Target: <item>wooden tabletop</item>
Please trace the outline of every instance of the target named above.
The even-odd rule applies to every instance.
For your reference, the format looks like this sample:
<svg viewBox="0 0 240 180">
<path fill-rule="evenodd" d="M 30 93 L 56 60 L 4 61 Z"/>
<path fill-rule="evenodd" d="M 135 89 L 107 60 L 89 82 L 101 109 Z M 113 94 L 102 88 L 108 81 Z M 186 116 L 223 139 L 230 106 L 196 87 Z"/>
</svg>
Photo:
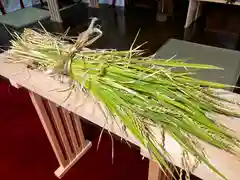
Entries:
<svg viewBox="0 0 240 180">
<path fill-rule="evenodd" d="M 42 96 L 63 107 L 75 113 L 91 122 L 107 129 L 118 136 L 122 137 L 136 145 L 140 146 L 138 141 L 129 133 L 127 135 L 121 131 L 118 125 L 120 125 L 119 120 L 112 119 L 107 115 L 107 120 L 99 105 L 96 100 L 81 93 L 73 91 L 72 92 L 70 97 L 66 99 L 69 95 L 69 91 L 60 91 L 68 88 L 68 84 L 57 81 L 42 72 L 40 72 L 33 70 L 27 69 L 25 65 L 21 64 L 12 64 L 6 63 L 6 58 L 4 54 L 0 54 L 0 75 L 5 77 L 19 85 Z M 215 167 L 228 177 L 229 180 L 236 180 L 240 171 L 240 161 L 227 153 L 206 144 L 204 144 L 206 151 L 209 156 L 210 160 Z M 171 137 L 166 137 L 166 148 L 174 160 L 174 164 L 181 167 L 181 150 L 177 143 Z M 227 117 L 218 115 L 214 115 L 215 119 L 224 123 L 230 128 L 234 129 L 240 138 L 240 119 Z M 193 174 L 205 180 L 216 180 L 220 178 L 213 173 L 209 171 L 205 165 L 200 165 Z M 236 94 L 228 92 L 224 92 L 223 96 L 240 100 L 240 96 Z M 150 157 L 146 149 L 141 148 L 142 154 L 148 158 Z M 155 135 L 161 137 L 160 133 L 155 129 Z"/>
</svg>

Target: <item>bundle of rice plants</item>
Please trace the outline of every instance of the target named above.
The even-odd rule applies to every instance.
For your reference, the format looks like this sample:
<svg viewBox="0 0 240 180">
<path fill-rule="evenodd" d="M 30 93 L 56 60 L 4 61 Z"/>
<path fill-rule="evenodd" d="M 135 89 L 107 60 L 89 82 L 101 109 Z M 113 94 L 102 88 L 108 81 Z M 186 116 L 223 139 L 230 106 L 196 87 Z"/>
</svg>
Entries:
<svg viewBox="0 0 240 180">
<path fill-rule="evenodd" d="M 85 48 L 101 37 L 102 33 L 98 27 L 94 24 L 96 20 L 94 17 L 88 29 L 80 34 L 77 38 L 69 37 L 65 34 L 61 35 L 55 35 L 45 31 L 35 31 L 27 28 L 21 35 L 13 33 L 14 38 L 9 55 L 9 61 L 13 63 L 26 63 L 30 68 L 43 71 L 52 76 L 57 75 L 64 75 L 68 76 L 78 85 L 80 90 L 88 93 L 98 100 L 110 113 L 113 118 L 119 119 L 126 129 L 130 131 L 142 145 L 148 149 L 151 156 L 159 165 L 164 171 L 168 171 L 172 176 L 173 174 L 168 162 L 172 162 L 171 156 L 166 150 L 164 146 L 164 133 L 170 136 L 182 147 L 184 156 L 191 155 L 197 159 L 195 161 L 204 163 L 213 171 L 225 179 L 227 178 L 212 165 L 205 154 L 200 142 L 202 141 L 210 144 L 220 149 L 235 155 L 239 148 L 239 139 L 233 135 L 231 131 L 226 127 L 213 119 L 207 114 L 217 113 L 229 116 L 240 117 L 240 113 L 235 111 L 225 104 L 235 104 L 237 103 L 223 98 L 214 90 L 230 87 L 227 85 L 195 79 L 191 76 L 192 70 L 199 69 L 211 69 L 213 70 L 222 69 L 211 65 L 186 63 L 180 59 L 155 59 L 151 56 L 147 57 L 142 57 L 142 51 L 131 46 L 130 50 L 125 51 L 109 50 L 105 49 L 101 50 L 93 50 Z M 153 129 L 157 129 L 163 133 L 163 137 L 157 137 L 154 133 Z M 174 68 L 181 68 L 181 71 L 173 71 Z"/>
</svg>

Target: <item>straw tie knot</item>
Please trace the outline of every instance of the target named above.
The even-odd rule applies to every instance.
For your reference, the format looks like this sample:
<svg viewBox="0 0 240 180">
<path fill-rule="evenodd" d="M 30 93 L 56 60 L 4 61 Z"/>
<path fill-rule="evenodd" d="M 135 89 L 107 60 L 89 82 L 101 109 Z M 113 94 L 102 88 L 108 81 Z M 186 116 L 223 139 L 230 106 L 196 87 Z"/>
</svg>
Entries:
<svg viewBox="0 0 240 180">
<path fill-rule="evenodd" d="M 75 43 L 70 50 L 68 55 L 66 59 L 64 60 L 63 65 L 63 74 L 67 75 L 71 74 L 70 73 L 71 68 L 70 70 L 72 60 L 73 60 L 76 55 L 76 53 L 80 51 L 85 47 L 90 45 L 93 43 L 102 36 L 102 32 L 99 27 L 100 26 L 95 25 L 95 24 L 98 19 L 95 17 L 93 17 L 89 26 L 87 30 L 79 34 L 79 35 Z"/>
</svg>

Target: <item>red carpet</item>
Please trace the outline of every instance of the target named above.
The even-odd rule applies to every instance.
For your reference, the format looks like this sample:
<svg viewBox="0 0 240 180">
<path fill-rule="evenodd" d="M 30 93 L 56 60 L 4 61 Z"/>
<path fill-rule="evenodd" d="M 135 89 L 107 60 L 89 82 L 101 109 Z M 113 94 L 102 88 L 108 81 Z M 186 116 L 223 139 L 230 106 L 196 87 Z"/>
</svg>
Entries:
<svg viewBox="0 0 240 180">
<path fill-rule="evenodd" d="M 58 180 L 54 175 L 54 171 L 58 168 L 58 164 L 33 106 L 25 89 L 16 89 L 10 86 L 7 81 L 0 79 L 0 140 L 1 144 L 0 149 L 0 180 Z M 93 146 L 89 152 L 64 176 L 63 180 L 143 180 L 147 180 L 148 160 L 143 160 L 137 149 L 131 148 L 117 140 L 115 142 L 115 146 L 114 150 L 115 154 L 114 158 L 114 162 L 112 165 L 111 150 L 111 141 L 108 135 L 104 135 L 100 145 L 100 149 L 96 152 L 96 146 L 100 130 L 97 127 L 97 134 L 96 131 L 96 127 L 91 127 L 89 124 L 86 133 L 89 139 L 93 142 Z M 91 133 L 91 128 L 93 133 Z"/>
</svg>

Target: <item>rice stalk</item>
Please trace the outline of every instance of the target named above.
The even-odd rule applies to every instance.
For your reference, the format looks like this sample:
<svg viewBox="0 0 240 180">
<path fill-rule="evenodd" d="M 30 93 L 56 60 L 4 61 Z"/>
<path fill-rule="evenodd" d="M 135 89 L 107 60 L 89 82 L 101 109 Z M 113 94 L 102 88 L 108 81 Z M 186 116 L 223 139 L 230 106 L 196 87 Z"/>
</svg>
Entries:
<svg viewBox="0 0 240 180">
<path fill-rule="evenodd" d="M 196 158 L 196 162 L 201 162 L 206 164 L 212 171 L 216 173 L 224 179 L 228 179 L 212 165 L 205 154 L 203 149 L 200 144 L 200 140 L 234 155 L 239 151 L 239 140 L 228 128 L 212 119 L 207 114 L 216 113 L 236 117 L 240 117 L 240 113 L 230 108 L 225 103 L 240 104 L 220 97 L 214 90 L 224 88 L 231 87 L 228 85 L 196 79 L 190 76 L 197 69 L 205 69 L 220 70 L 222 69 L 211 65 L 186 63 L 183 59 L 154 59 L 152 56 L 148 57 L 142 57 L 142 51 L 138 48 L 131 47 L 130 51 L 102 50 L 94 50 L 85 48 L 99 38 L 102 34 L 98 27 L 94 25 L 95 19 L 94 19 L 88 29 L 80 34 L 77 39 L 73 39 L 64 35 L 55 35 L 45 31 L 40 32 L 29 29 L 25 29 L 23 34 L 19 35 L 15 32 L 15 39 L 11 41 L 12 45 L 9 54 L 9 62 L 16 63 L 25 63 L 31 68 L 41 70 L 53 76 L 58 75 L 66 75 L 70 77 L 74 83 L 78 84 L 81 91 L 87 92 L 101 103 L 110 113 L 114 118 L 119 119 L 124 126 L 134 135 L 142 145 L 148 149 L 152 158 L 157 161 L 161 169 L 174 175 L 168 163 L 173 161 L 171 156 L 166 150 L 163 142 L 160 142 L 161 137 L 156 137 L 152 129 L 156 128 L 170 136 L 180 145 L 183 151 L 186 156 L 191 155 Z M 173 72 L 171 68 L 182 68 L 182 72 Z M 195 166 L 186 168 L 188 170 L 197 168 Z"/>
</svg>

